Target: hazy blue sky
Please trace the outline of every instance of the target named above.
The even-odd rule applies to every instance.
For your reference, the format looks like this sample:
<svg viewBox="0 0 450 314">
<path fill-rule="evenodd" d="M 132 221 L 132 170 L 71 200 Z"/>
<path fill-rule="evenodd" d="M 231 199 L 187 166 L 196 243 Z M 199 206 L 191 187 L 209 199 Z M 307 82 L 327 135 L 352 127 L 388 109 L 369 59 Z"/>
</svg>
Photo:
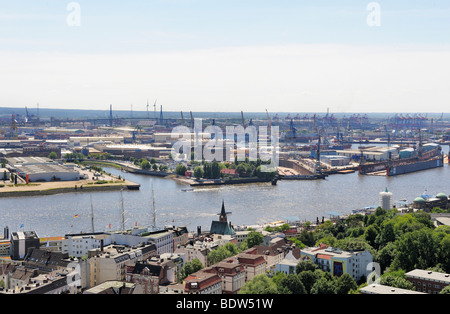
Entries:
<svg viewBox="0 0 450 314">
<path fill-rule="evenodd" d="M 324 112 L 328 108 L 333 112 L 447 112 L 450 93 L 450 1 L 375 1 L 381 11 L 371 11 L 370 1 L 280 0 L 185 0 L 100 1 L 96 0 L 74 1 L 50 0 L 0 1 L 0 107 L 31 107 L 39 103 L 42 108 L 85 108 L 108 109 L 111 104 L 118 109 L 146 110 L 147 98 L 152 105 L 156 98 L 165 110 L 220 111 L 275 111 Z M 379 17 L 379 25 L 371 25 L 375 17 Z M 68 6 L 73 1 L 80 9 Z"/>
</svg>

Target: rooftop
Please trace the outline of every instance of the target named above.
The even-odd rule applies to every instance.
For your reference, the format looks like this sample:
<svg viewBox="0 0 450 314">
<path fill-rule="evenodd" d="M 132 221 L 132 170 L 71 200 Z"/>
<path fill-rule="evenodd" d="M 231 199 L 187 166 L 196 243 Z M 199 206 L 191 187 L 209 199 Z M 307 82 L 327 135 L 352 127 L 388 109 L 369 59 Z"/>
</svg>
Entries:
<svg viewBox="0 0 450 314">
<path fill-rule="evenodd" d="M 382 285 L 374 284 L 361 288 L 360 291 L 361 293 L 370 294 L 424 294 L 424 293 L 416 291 L 404 289 L 393 287 Z"/>
<path fill-rule="evenodd" d="M 437 272 L 418 269 L 415 269 L 405 274 L 408 278 L 428 279 L 429 280 L 443 282 L 450 284 L 450 276 L 449 274 Z"/>
</svg>

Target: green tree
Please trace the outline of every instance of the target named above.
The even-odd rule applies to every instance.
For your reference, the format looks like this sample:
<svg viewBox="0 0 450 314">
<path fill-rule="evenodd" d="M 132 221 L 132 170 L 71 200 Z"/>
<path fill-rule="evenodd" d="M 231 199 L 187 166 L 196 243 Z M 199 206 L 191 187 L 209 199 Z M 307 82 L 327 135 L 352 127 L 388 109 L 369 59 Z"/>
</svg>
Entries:
<svg viewBox="0 0 450 314">
<path fill-rule="evenodd" d="M 147 170 L 150 169 L 151 166 L 148 160 L 144 159 L 140 162 L 140 167 L 143 169 Z"/>
<path fill-rule="evenodd" d="M 246 240 L 247 240 L 248 247 L 250 248 L 254 246 L 259 245 L 262 243 L 263 243 L 264 239 L 263 235 L 259 232 L 255 231 L 251 231 L 248 235 Z"/>
<path fill-rule="evenodd" d="M 320 277 L 314 284 L 311 289 L 311 294 L 336 294 L 336 286 L 334 280 L 326 280 L 328 279 L 324 277 Z"/>
<path fill-rule="evenodd" d="M 180 274 L 179 279 L 180 283 L 182 281 L 188 276 L 204 268 L 204 267 L 200 260 L 196 258 L 190 262 L 185 263 L 185 264 L 182 268 Z"/>
<path fill-rule="evenodd" d="M 204 176 L 204 172 L 202 167 L 200 166 L 198 166 L 194 168 L 194 173 L 193 173 L 195 178 L 199 179 L 203 177 Z"/>
<path fill-rule="evenodd" d="M 411 290 L 415 289 L 412 283 L 408 281 L 404 275 L 404 270 L 403 272 L 395 273 L 387 273 L 382 275 L 380 279 L 380 284 L 386 286 L 395 287 L 403 289 Z"/>
<path fill-rule="evenodd" d="M 311 289 L 314 284 L 319 277 L 314 271 L 310 270 L 306 270 L 298 273 L 299 278 L 303 284 L 305 288 L 307 294 L 311 293 Z"/>
<path fill-rule="evenodd" d="M 439 294 L 450 294 L 450 285 L 447 286 L 441 290 Z"/>
<path fill-rule="evenodd" d="M 303 260 L 305 261 L 300 260 L 297 264 L 296 269 L 297 274 L 299 274 L 306 271 L 310 271 L 314 272 L 314 271 L 318 270 L 318 267 L 313 261 L 309 260 Z"/>
<path fill-rule="evenodd" d="M 158 166 L 156 163 L 152 165 L 152 169 L 155 171 L 157 171 L 158 167 Z"/>
<path fill-rule="evenodd" d="M 160 164 L 159 167 L 159 171 L 160 171 L 164 172 L 168 170 L 168 166 Z"/>
<path fill-rule="evenodd" d="M 255 276 L 251 281 L 249 281 L 239 290 L 239 294 L 278 294 L 278 289 L 276 284 L 269 278 L 264 274 L 263 274 Z"/>
<path fill-rule="evenodd" d="M 177 175 L 184 176 L 187 170 L 187 167 L 181 164 L 178 164 L 176 167 L 175 171 Z"/>
<path fill-rule="evenodd" d="M 367 227 L 364 232 L 364 238 L 367 243 L 373 247 L 377 247 L 375 242 L 377 238 L 378 234 L 378 229 L 375 225 L 371 225 Z"/>
<path fill-rule="evenodd" d="M 57 159 L 57 157 L 58 157 L 56 152 L 52 151 L 48 156 L 48 158 L 49 158 L 53 160 Z"/>
<path fill-rule="evenodd" d="M 442 266 L 445 272 L 448 273 L 450 272 L 450 234 L 446 234 L 442 239 L 439 244 L 438 248 L 438 259 Z"/>
<path fill-rule="evenodd" d="M 336 293 L 339 294 L 347 294 L 352 290 L 356 290 L 358 286 L 354 279 L 347 273 L 345 273 L 336 279 Z"/>
<path fill-rule="evenodd" d="M 426 269 L 435 265 L 438 251 L 437 246 L 432 235 L 432 231 L 427 228 L 422 228 L 422 229 L 406 233 L 396 241 L 396 254 L 391 266 L 392 266 L 394 270 L 399 269 L 403 269 L 407 271 L 417 268 L 422 269 Z"/>
<path fill-rule="evenodd" d="M 297 274 L 291 274 L 284 278 L 281 282 L 281 286 L 285 287 L 287 290 L 289 294 L 306 294 L 307 292 L 305 288 L 305 287 Z"/>
<path fill-rule="evenodd" d="M 220 170 L 219 163 L 217 161 L 213 161 L 211 165 L 211 176 L 213 179 L 217 179 L 220 178 Z"/>
</svg>

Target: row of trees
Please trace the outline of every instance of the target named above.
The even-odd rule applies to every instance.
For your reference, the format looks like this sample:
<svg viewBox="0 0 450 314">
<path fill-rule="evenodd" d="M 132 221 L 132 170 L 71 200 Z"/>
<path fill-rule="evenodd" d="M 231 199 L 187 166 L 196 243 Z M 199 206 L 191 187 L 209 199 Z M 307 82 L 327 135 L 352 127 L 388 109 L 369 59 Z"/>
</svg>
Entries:
<svg viewBox="0 0 450 314">
<path fill-rule="evenodd" d="M 138 165 L 143 169 L 148 170 L 152 169 L 154 171 L 167 171 L 169 167 L 163 164 L 158 165 L 156 162 L 156 161 L 153 157 L 150 161 L 144 158 L 142 159 L 140 159 L 136 160 L 136 164 Z"/>
<path fill-rule="evenodd" d="M 262 171 L 262 167 L 263 163 L 259 159 L 255 162 L 246 160 L 246 162 L 237 162 L 237 161 L 233 163 L 229 162 L 224 163 L 215 161 L 209 162 L 203 161 L 202 163 L 194 162 L 190 162 L 193 167 L 193 176 L 198 179 L 202 178 L 209 179 L 217 179 L 222 178 L 228 176 L 228 175 L 221 173 L 222 169 L 235 169 L 239 177 L 243 178 L 256 177 L 269 180 L 274 178 L 277 174 L 276 170 L 270 172 Z M 175 171 L 179 175 L 184 175 L 189 168 L 181 164 L 178 164 Z"/>
</svg>

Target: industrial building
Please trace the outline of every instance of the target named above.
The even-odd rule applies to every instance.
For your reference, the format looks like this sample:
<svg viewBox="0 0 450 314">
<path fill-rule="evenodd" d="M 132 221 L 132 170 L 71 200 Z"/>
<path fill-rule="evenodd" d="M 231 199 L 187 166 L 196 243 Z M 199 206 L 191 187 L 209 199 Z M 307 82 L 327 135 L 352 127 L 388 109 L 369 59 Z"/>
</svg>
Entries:
<svg viewBox="0 0 450 314">
<path fill-rule="evenodd" d="M 98 143 L 93 145 L 96 150 L 103 153 L 108 153 L 112 155 L 118 156 L 140 158 L 158 158 L 163 156 L 167 156 L 171 153 L 171 148 L 161 147 L 155 147 L 150 145 L 144 144 L 106 144 Z"/>
<path fill-rule="evenodd" d="M 72 168 L 61 165 L 48 158 L 42 157 L 14 157 L 10 158 L 7 158 L 8 166 L 21 177 L 30 182 L 39 182 L 62 181 L 76 181 L 80 179 L 80 173 Z"/>
<path fill-rule="evenodd" d="M 391 159 L 398 159 L 399 155 L 397 147 L 369 147 L 362 149 L 358 150 L 354 149 L 344 150 L 336 150 L 337 155 L 349 157 L 353 159 L 359 159 L 362 154 L 365 160 L 376 161 L 381 161 Z"/>
</svg>

